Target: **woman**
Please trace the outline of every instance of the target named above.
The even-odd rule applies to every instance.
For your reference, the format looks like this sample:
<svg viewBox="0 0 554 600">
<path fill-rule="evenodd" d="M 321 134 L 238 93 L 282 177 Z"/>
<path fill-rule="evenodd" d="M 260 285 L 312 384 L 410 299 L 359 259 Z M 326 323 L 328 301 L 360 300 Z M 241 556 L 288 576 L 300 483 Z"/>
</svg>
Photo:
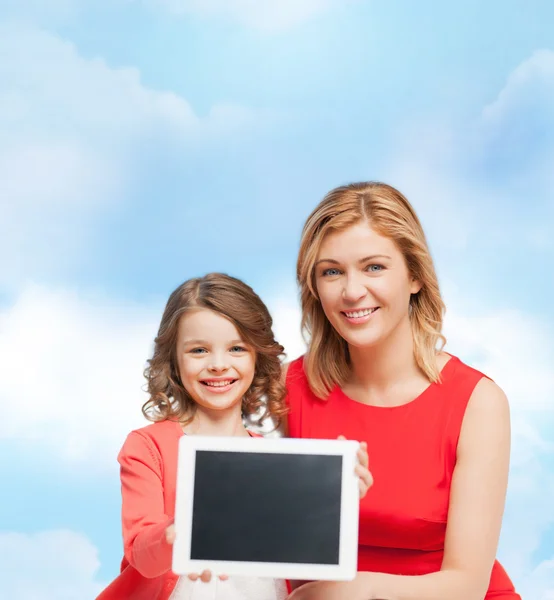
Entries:
<svg viewBox="0 0 554 600">
<path fill-rule="evenodd" d="M 340 433 L 351 439 L 366 440 L 374 485 L 360 505 L 358 577 L 352 582 L 311 582 L 297 585 L 289 600 L 521 600 L 501 565 L 495 560 L 507 487 L 510 446 L 509 404 L 503 392 L 492 380 L 441 350 L 445 340 L 441 333 L 444 306 L 423 230 L 413 208 L 400 192 L 382 183 L 361 183 L 340 187 L 330 192 L 308 218 L 303 231 L 296 273 L 301 290 L 302 324 L 310 339 L 307 354 L 290 364 L 285 376 L 290 408 L 288 433 L 293 437 L 333 438 Z"/>
</svg>

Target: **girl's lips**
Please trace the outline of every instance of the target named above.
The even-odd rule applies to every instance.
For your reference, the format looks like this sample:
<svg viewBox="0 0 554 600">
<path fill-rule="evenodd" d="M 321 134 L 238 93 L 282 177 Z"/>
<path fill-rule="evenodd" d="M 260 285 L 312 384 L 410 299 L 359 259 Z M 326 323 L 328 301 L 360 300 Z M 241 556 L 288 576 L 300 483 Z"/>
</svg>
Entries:
<svg viewBox="0 0 554 600">
<path fill-rule="evenodd" d="M 208 390 L 212 393 L 224 393 L 231 389 L 232 387 L 238 380 L 234 379 L 213 379 L 209 380 L 201 380 L 202 385 Z M 226 381 L 228 383 L 222 383 Z"/>
</svg>

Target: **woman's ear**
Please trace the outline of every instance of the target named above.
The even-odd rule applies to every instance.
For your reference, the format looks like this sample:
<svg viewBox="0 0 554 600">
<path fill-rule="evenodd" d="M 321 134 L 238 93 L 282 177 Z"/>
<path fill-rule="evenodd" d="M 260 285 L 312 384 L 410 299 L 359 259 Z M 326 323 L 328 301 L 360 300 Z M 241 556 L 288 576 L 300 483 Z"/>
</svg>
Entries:
<svg viewBox="0 0 554 600">
<path fill-rule="evenodd" d="M 416 294 L 422 289 L 423 285 L 419 280 L 413 279 L 412 279 L 410 287 L 410 290 L 411 294 Z"/>
</svg>

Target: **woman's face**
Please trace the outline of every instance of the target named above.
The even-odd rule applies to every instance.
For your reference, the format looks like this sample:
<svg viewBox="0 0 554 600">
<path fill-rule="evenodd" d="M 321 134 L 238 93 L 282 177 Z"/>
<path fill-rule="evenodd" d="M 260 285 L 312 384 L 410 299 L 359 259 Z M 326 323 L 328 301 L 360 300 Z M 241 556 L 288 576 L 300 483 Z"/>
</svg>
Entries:
<svg viewBox="0 0 554 600">
<path fill-rule="evenodd" d="M 404 257 L 392 240 L 379 234 L 365 222 L 360 222 L 342 231 L 329 233 L 324 239 L 316 261 L 315 276 L 317 291 L 324 311 L 331 324 L 349 345 L 359 348 L 373 346 L 386 339 L 405 321 L 409 320 L 409 308 L 410 296 L 421 289 L 421 285 L 410 276 Z"/>
</svg>

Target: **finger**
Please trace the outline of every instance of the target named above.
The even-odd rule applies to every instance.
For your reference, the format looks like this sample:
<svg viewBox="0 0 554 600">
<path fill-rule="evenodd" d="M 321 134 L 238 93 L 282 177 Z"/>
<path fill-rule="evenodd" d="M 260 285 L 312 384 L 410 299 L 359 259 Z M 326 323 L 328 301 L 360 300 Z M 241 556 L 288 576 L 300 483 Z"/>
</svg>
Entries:
<svg viewBox="0 0 554 600">
<path fill-rule="evenodd" d="M 192 581 L 196 581 L 199 577 L 200 576 L 196 573 L 190 573 L 192 574 L 188 574 L 188 578 Z"/>
<path fill-rule="evenodd" d="M 222 581 L 224 581 L 228 580 L 229 576 L 227 575 L 219 575 L 219 579 Z"/>
<path fill-rule="evenodd" d="M 360 465 L 355 465 L 355 472 L 358 476 L 366 485 L 371 486 L 373 483 L 373 477 L 371 472 L 367 468 Z"/>
<path fill-rule="evenodd" d="M 369 459 L 367 450 L 367 446 L 366 442 L 361 442 L 359 448 L 357 452 L 357 456 L 359 463 L 366 467 L 368 466 Z"/>
<path fill-rule="evenodd" d="M 200 578 L 203 582 L 207 583 L 211 581 L 212 574 L 210 570 L 204 570 L 201 575 Z"/>
<path fill-rule="evenodd" d="M 340 435 L 336 438 L 339 440 L 346 440 L 346 437 L 344 435 Z"/>
<path fill-rule="evenodd" d="M 173 544 L 173 543 L 175 539 L 175 529 L 173 525 L 170 525 L 170 526 L 166 528 L 165 533 L 166 542 L 169 544 Z"/>
</svg>

